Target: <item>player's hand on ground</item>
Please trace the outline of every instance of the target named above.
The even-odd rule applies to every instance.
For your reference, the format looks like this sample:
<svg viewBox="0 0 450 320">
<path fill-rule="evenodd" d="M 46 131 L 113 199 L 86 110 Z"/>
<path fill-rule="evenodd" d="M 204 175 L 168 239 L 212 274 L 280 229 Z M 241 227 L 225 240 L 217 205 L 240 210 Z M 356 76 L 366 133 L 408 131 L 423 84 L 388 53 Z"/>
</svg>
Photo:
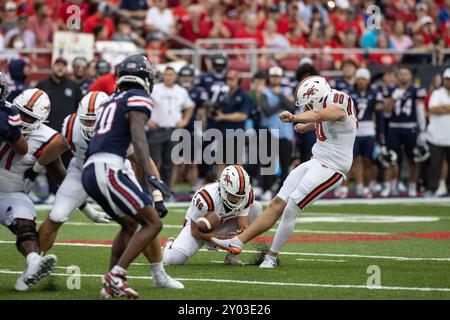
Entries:
<svg viewBox="0 0 450 320">
<path fill-rule="evenodd" d="M 97 214 L 93 215 L 93 216 L 91 220 L 96 223 L 110 223 L 110 219 L 109 219 L 107 214 L 102 212 L 96 211 L 94 212 Z"/>
<path fill-rule="evenodd" d="M 297 133 L 304 133 L 308 130 L 306 130 L 307 125 L 302 123 L 299 123 L 295 125 L 294 128 Z"/>
<path fill-rule="evenodd" d="M 284 122 L 292 122 L 293 120 L 293 116 L 294 118 L 293 114 L 287 111 L 283 111 L 280 115 L 280 117 L 279 115 L 281 121 Z"/>
<path fill-rule="evenodd" d="M 156 202 L 155 203 L 155 209 L 160 217 L 160 218 L 164 218 L 167 215 L 168 211 L 168 210 L 165 205 L 163 201 L 158 201 Z"/>
</svg>

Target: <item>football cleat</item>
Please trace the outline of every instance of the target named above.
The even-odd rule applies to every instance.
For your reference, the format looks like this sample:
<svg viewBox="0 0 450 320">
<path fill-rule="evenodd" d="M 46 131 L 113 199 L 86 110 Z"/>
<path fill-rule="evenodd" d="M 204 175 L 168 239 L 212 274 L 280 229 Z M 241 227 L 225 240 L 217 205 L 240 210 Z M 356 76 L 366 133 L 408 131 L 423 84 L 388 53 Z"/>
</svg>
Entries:
<svg viewBox="0 0 450 320">
<path fill-rule="evenodd" d="M 48 276 L 54 271 L 56 267 L 57 257 L 53 254 L 49 254 L 43 257 L 42 256 L 37 275 L 37 281 L 41 280 L 43 278 Z"/>
<path fill-rule="evenodd" d="M 260 265 L 259 268 L 265 269 L 269 269 L 276 268 L 278 264 L 277 265 L 277 261 L 276 257 L 271 257 L 267 255 L 266 255 L 263 261 Z"/>
<path fill-rule="evenodd" d="M 125 275 L 110 272 L 102 277 L 102 281 L 103 287 L 101 291 L 101 296 L 107 299 L 115 297 L 123 297 L 123 296 L 134 299 L 138 299 L 139 297 L 138 293 L 134 290 L 128 286 Z"/>
<path fill-rule="evenodd" d="M 213 237 L 211 240 L 214 244 L 217 247 L 236 255 L 241 253 L 242 246 L 238 244 L 235 238 L 222 240 Z"/>
<path fill-rule="evenodd" d="M 38 280 L 38 274 L 40 266 L 41 260 L 41 256 L 34 252 L 27 255 L 26 260 L 26 266 L 24 271 L 21 275 L 17 280 L 15 284 L 15 290 L 20 291 L 25 291 L 29 288 L 33 286 Z"/>
<path fill-rule="evenodd" d="M 244 265 L 244 263 L 238 259 L 238 258 L 236 254 L 229 253 L 225 256 L 224 263 L 224 264 L 229 265 L 233 265 L 240 266 Z"/>
<path fill-rule="evenodd" d="M 172 278 L 163 270 L 164 271 L 160 271 L 153 274 L 153 286 L 156 288 L 165 288 L 180 289 L 184 289 L 184 285 L 180 282 Z"/>
</svg>

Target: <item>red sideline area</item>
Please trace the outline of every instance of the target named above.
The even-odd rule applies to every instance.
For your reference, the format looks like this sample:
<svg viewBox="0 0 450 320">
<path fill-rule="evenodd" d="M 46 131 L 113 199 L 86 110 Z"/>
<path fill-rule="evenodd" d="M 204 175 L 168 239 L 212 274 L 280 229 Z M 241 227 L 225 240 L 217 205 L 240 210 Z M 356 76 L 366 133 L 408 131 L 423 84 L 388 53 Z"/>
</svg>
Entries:
<svg viewBox="0 0 450 320">
<path fill-rule="evenodd" d="M 332 242 L 342 242 L 365 241 L 381 241 L 404 240 L 415 238 L 436 240 L 443 239 L 450 239 L 450 232 L 435 232 L 431 233 L 394 233 L 390 235 L 353 234 L 312 234 L 294 235 L 290 236 L 288 242 L 293 243 L 309 243 Z M 93 245 L 97 244 L 102 245 L 111 245 L 113 241 L 100 241 L 78 240 L 67 240 L 63 241 L 58 241 L 58 243 L 79 244 L 89 244 Z M 265 243 L 272 242 L 274 236 L 260 236 L 251 241 L 254 243 Z M 161 238 L 161 244 L 165 244 L 166 238 Z"/>
</svg>

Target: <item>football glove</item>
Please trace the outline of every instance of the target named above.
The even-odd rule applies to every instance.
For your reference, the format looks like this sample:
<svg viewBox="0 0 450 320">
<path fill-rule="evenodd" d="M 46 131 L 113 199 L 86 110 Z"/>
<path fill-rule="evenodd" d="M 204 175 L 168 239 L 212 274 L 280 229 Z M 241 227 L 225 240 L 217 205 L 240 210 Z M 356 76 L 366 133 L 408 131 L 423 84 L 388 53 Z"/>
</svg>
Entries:
<svg viewBox="0 0 450 320">
<path fill-rule="evenodd" d="M 150 176 L 148 180 L 151 186 L 158 190 L 162 193 L 163 198 L 170 198 L 172 195 L 172 193 L 169 187 L 163 181 L 159 180 L 154 176 Z"/>
</svg>

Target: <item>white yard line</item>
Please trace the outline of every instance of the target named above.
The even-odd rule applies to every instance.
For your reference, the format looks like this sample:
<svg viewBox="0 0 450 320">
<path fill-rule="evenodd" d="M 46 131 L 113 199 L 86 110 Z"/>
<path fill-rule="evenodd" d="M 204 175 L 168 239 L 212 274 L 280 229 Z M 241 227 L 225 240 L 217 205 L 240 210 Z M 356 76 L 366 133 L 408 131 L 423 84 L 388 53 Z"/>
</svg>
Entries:
<svg viewBox="0 0 450 320">
<path fill-rule="evenodd" d="M 322 233 L 329 234 L 359 234 L 380 235 L 387 235 L 391 233 L 380 232 L 348 231 L 341 231 L 319 230 L 295 229 L 294 232 L 297 233 L 313 233 L 324 234 Z M 74 226 L 85 226 L 98 227 L 96 226 L 103 227 L 110 227 L 119 228 L 119 225 L 113 222 L 109 223 L 104 223 L 82 222 L 69 222 L 71 221 L 65 223 L 65 225 Z M 162 228 L 173 229 L 181 229 L 184 227 L 181 225 L 164 224 Z M 40 220 L 37 220 L 36 223 L 40 224 L 44 221 Z M 270 229 L 271 232 L 276 232 L 277 229 Z"/>
<path fill-rule="evenodd" d="M 311 261 L 328 262 L 345 262 L 348 260 L 331 259 L 311 259 L 299 258 L 295 260 L 298 261 Z"/>
<path fill-rule="evenodd" d="M 351 254 L 322 253 L 315 253 L 293 252 L 281 252 L 278 254 L 285 255 L 315 256 L 332 257 L 342 257 L 355 258 L 378 259 L 382 259 L 402 261 L 437 261 L 450 262 L 450 258 L 421 257 L 412 257 L 390 256 L 365 255 Z M 79 243 L 55 243 L 55 246 L 85 247 L 104 248 L 109 248 L 112 246 L 108 244 L 101 244 Z M 0 240 L 0 244 L 15 244 L 15 241 Z M 261 253 L 261 251 L 253 250 L 243 250 L 242 253 Z M 200 249 L 200 251 L 205 252 L 211 252 L 210 250 L 204 249 Z"/>
<path fill-rule="evenodd" d="M 408 291 L 435 292 L 450 292 L 450 288 L 439 288 L 417 287 L 384 286 L 374 287 L 370 287 L 362 285 L 351 285 L 329 284 L 302 283 L 292 282 L 276 282 L 254 281 L 227 279 L 214 279 L 192 278 L 176 278 L 177 280 L 182 281 L 203 282 L 207 282 L 239 284 L 264 285 L 271 286 L 286 286 L 307 287 L 328 288 L 351 289 L 378 290 Z M 0 269 L 0 274 L 12 274 L 17 275 L 22 273 L 22 271 L 13 271 Z M 151 280 L 153 277 L 145 276 L 127 276 L 127 278 L 132 279 Z M 99 278 L 103 276 L 99 274 L 80 274 L 81 277 L 90 278 Z M 51 275 L 65 277 L 69 276 L 68 274 L 60 273 L 55 273 Z"/>
</svg>

